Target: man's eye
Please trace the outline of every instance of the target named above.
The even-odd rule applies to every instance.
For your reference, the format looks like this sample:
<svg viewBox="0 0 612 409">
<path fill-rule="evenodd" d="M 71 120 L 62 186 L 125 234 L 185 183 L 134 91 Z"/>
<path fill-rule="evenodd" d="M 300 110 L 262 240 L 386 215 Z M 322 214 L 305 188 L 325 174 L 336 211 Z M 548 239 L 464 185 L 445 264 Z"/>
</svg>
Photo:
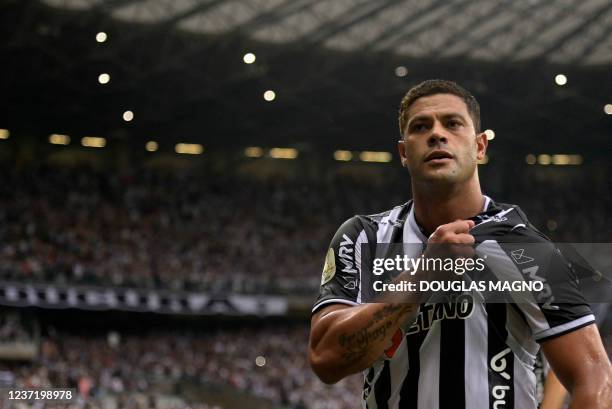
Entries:
<svg viewBox="0 0 612 409">
<path fill-rule="evenodd" d="M 449 127 L 454 128 L 461 126 L 463 124 L 459 121 L 455 121 L 457 120 L 453 121 L 450 121 L 448 124 Z"/>
<path fill-rule="evenodd" d="M 422 131 L 426 129 L 426 125 L 421 123 L 422 124 L 416 124 L 412 126 L 412 130 L 417 132 Z"/>
</svg>

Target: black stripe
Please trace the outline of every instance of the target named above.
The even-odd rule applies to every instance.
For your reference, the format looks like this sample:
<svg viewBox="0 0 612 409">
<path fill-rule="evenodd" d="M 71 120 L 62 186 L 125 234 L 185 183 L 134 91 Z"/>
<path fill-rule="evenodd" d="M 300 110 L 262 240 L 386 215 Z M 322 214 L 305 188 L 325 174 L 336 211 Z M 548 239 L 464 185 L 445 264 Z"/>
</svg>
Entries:
<svg viewBox="0 0 612 409">
<path fill-rule="evenodd" d="M 465 387 L 466 383 L 465 376 L 465 320 L 457 318 L 451 319 L 447 318 L 440 321 L 441 325 L 440 345 L 439 406 L 440 409 L 465 409 Z"/>
<path fill-rule="evenodd" d="M 417 409 L 418 401 L 418 383 L 420 371 L 420 359 L 419 352 L 422 344 L 428 331 L 424 330 L 417 333 L 406 336 L 408 355 L 407 361 L 408 370 L 400 391 L 399 407 L 403 409 Z"/>
<path fill-rule="evenodd" d="M 509 348 L 506 341 L 508 335 L 506 327 L 507 313 L 507 304 L 486 304 L 488 332 L 488 347 L 487 360 L 488 364 L 489 400 L 489 408 L 492 409 L 501 407 L 509 409 L 514 408 L 514 383 L 513 379 L 514 373 L 514 354 L 511 350 L 504 354 L 503 352 Z"/>
<path fill-rule="evenodd" d="M 378 409 L 388 409 L 388 401 L 390 397 L 391 393 L 391 385 L 390 372 L 389 361 L 385 360 L 383 368 L 379 377 L 376 382 L 374 387 L 375 399 Z"/>
</svg>

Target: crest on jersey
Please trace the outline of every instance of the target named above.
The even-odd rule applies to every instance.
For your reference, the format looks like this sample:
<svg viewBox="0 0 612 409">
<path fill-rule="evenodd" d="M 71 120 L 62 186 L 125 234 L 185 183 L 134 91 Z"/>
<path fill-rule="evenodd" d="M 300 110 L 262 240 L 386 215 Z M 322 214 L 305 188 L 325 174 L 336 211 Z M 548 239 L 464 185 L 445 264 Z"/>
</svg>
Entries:
<svg viewBox="0 0 612 409">
<path fill-rule="evenodd" d="M 333 248 L 329 248 L 326 256 L 322 274 L 321 285 L 325 284 L 331 280 L 335 274 L 336 270 L 335 260 L 335 256 Z"/>
</svg>

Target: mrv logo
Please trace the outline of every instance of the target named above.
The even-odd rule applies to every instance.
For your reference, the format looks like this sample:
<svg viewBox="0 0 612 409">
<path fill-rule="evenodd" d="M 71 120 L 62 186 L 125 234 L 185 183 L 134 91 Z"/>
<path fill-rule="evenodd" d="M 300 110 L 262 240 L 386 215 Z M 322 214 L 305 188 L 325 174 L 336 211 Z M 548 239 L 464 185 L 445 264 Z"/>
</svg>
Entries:
<svg viewBox="0 0 612 409">
<path fill-rule="evenodd" d="M 338 253 L 338 257 L 344 266 L 341 271 L 347 273 L 352 274 L 356 274 L 357 272 L 354 267 L 354 244 L 352 240 L 345 234 L 343 234 L 343 240 L 340 244 Z"/>
<path fill-rule="evenodd" d="M 522 266 L 526 264 L 528 265 L 535 261 L 534 257 L 527 256 L 524 248 L 512 250 L 510 253 L 512 259 L 521 269 L 521 273 L 530 280 L 534 282 L 539 282 L 543 283 L 542 290 L 537 293 L 537 301 L 544 304 L 541 308 L 548 309 L 558 309 L 558 307 L 550 304 L 555 301 L 555 297 L 553 295 L 552 289 L 546 278 L 537 274 L 540 267 L 539 265 L 535 264 L 528 266 Z"/>
<path fill-rule="evenodd" d="M 506 355 L 511 354 L 511 348 L 506 348 L 491 358 L 490 365 L 491 369 L 505 380 L 510 381 L 512 376 L 506 371 L 507 363 Z M 493 409 L 502 409 L 506 407 L 506 394 L 510 389 L 510 385 L 494 385 L 491 391 L 493 399 Z"/>
<path fill-rule="evenodd" d="M 446 303 L 426 304 L 421 306 L 419 314 L 415 322 L 406 332 L 407 335 L 418 333 L 420 331 L 429 329 L 436 321 L 444 319 L 466 319 L 472 314 L 474 307 L 474 302 L 472 296 L 468 294 L 462 294 L 458 296 L 450 295 L 450 302 Z"/>
</svg>

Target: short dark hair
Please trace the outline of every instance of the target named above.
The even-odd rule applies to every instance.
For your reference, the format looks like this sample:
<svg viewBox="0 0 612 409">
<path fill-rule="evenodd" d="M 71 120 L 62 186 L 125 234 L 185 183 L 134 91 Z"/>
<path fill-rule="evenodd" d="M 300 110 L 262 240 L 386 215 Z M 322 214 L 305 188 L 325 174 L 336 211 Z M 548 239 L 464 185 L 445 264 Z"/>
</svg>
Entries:
<svg viewBox="0 0 612 409">
<path fill-rule="evenodd" d="M 460 97 L 465 103 L 473 122 L 476 133 L 480 133 L 480 108 L 479 104 L 473 95 L 465 89 L 454 82 L 440 79 L 432 79 L 420 83 L 409 90 L 402 99 L 399 110 L 399 128 L 402 138 L 408 121 L 408 110 L 416 100 L 422 97 L 438 94 L 451 94 Z"/>
</svg>

